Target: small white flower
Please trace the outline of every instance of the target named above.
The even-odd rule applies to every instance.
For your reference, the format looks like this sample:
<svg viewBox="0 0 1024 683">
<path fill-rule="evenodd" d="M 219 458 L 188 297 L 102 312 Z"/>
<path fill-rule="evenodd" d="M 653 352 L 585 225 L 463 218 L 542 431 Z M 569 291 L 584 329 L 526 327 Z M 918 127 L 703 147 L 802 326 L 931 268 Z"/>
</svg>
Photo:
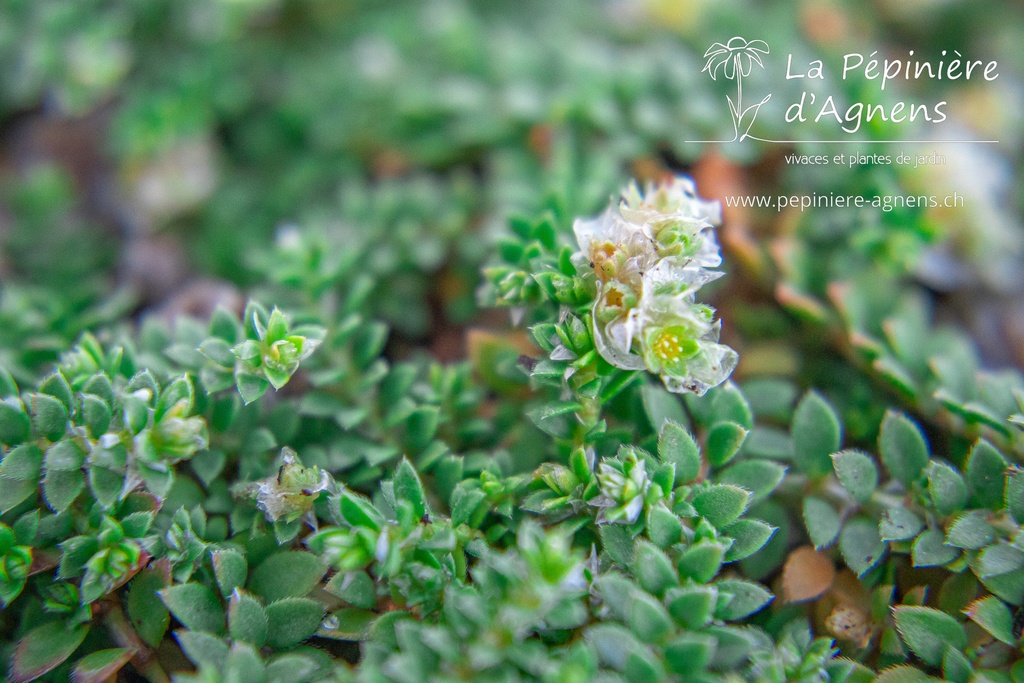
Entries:
<svg viewBox="0 0 1024 683">
<path fill-rule="evenodd" d="M 682 176 L 678 176 L 668 183 L 656 184 L 648 182 L 643 193 L 635 181 L 630 184 L 623 193 L 619 208 L 623 218 L 631 222 L 641 224 L 660 216 L 676 216 L 693 220 L 706 222 L 711 225 L 717 225 L 722 222 L 720 202 L 703 200 L 696 196 L 695 186 L 692 179 Z"/>
<path fill-rule="evenodd" d="M 244 487 L 244 491 L 254 498 L 258 507 L 266 514 L 268 520 L 275 521 L 282 519 L 290 521 L 306 515 L 311 521 L 315 521 L 310 512 L 315 501 L 321 492 L 334 490 L 335 484 L 329 473 L 317 467 L 304 467 L 293 450 L 285 447 L 282 451 L 282 464 L 276 473 Z"/>
<path fill-rule="evenodd" d="M 624 190 L 617 211 L 613 206 L 595 219 L 575 221 L 574 229 L 581 251 L 573 257 L 578 268 L 590 267 L 596 276 L 597 296 L 591 313 L 596 351 L 614 367 L 630 370 L 647 369 L 660 375 L 669 391 L 702 393 L 725 380 L 734 369 L 739 358 L 734 350 L 718 343 L 720 325 L 711 308 L 696 301 L 696 292 L 704 285 L 722 276 L 723 272 L 709 269 L 721 265 L 720 249 L 712 228 L 721 221 L 720 204 L 697 198 L 692 180 L 681 177 L 660 185 L 648 184 L 643 192 L 634 182 Z"/>
</svg>

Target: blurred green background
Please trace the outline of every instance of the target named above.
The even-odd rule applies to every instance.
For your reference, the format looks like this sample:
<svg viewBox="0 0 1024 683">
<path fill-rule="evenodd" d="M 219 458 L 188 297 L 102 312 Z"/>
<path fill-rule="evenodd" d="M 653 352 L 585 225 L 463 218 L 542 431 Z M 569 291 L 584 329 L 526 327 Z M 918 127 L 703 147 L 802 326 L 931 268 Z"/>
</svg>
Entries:
<svg viewBox="0 0 1024 683">
<path fill-rule="evenodd" d="M 705 197 L 739 193 L 943 194 L 954 190 L 968 199 L 960 210 L 760 212 L 726 210 L 732 231 L 723 235 L 727 261 L 745 263 L 756 281 L 758 266 L 746 251 L 768 251 L 788 282 L 803 292 L 823 292 L 829 282 L 872 265 L 914 277 L 938 305 L 938 315 L 968 326 L 990 365 L 1024 364 L 1024 319 L 1020 166 L 1024 140 L 1024 11 L 1020 4 L 991 0 L 778 2 L 692 0 L 363 2 L 343 0 L 6 0 L 0 10 L 0 340 L 7 362 L 25 368 L 51 360 L 84 329 L 144 313 L 206 315 L 218 302 L 237 308 L 261 283 L 303 277 L 309 262 L 286 257 L 306 239 L 320 243 L 341 283 L 372 282 L 371 313 L 393 326 L 392 351 L 423 348 L 443 359 L 463 355 L 461 329 L 481 316 L 475 300 L 479 268 L 510 214 L 554 207 L 566 217 L 596 212 L 623 180 L 693 172 Z M 783 79 L 786 55 L 838 64 L 846 52 L 933 56 L 945 50 L 1001 64 L 996 81 L 895 82 L 882 95 L 893 100 L 948 101 L 948 124 L 915 134 L 1000 140 L 998 145 L 948 145 L 949 164 L 915 170 L 885 165 L 817 168 L 786 165 L 785 153 L 836 153 L 825 145 L 697 145 L 687 139 L 728 139 L 733 131 L 724 98 L 734 85 L 701 72 L 706 47 L 735 35 L 767 41 L 773 52 L 748 80 L 752 92 L 773 92 L 776 102 L 795 102 L 804 84 Z M 841 102 L 878 97 L 877 85 L 854 79 L 826 84 Z M 794 130 L 765 114 L 751 131 L 762 138 L 790 139 Z M 911 136 L 910 130 L 867 125 L 854 136 L 864 140 Z M 719 299 L 727 327 L 744 312 Z M 806 126 L 800 135 L 830 134 L 826 126 Z"/>
</svg>

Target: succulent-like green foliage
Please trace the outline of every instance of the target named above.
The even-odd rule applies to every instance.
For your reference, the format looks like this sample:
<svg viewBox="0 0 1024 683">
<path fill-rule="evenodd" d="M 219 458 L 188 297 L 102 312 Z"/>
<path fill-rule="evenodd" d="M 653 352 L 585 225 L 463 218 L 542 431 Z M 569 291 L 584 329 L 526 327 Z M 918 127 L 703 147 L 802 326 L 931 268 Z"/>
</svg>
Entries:
<svg viewBox="0 0 1024 683">
<path fill-rule="evenodd" d="M 1003 85 L 1022 55 L 1017 9 L 994 1 L 896 3 L 870 14 L 850 3 L 549 3 L 335 3 L 316 0 L 161 0 L 121 3 L 12 0 L 0 24 L 0 274 L 0 667 L 10 682 L 127 680 L 260 683 L 474 681 L 737 683 L 1024 682 L 1024 375 L 995 368 L 1015 351 L 985 340 L 987 297 L 1014 299 L 1020 222 L 995 192 L 971 192 L 967 209 L 898 208 L 853 215 L 820 208 L 768 214 L 699 198 L 741 193 L 865 196 L 947 192 L 978 164 L 970 158 L 927 170 L 880 163 L 797 168 L 756 138 L 712 149 L 689 141 L 729 137 L 718 66 L 758 83 L 749 56 L 829 53 L 866 39 L 874 51 L 958 49 L 998 57 Z M 1001 90 L 978 90 L 949 116 L 1005 141 L 1019 138 Z M 894 122 L 875 120 L 848 139 L 867 143 L 900 139 Z M 837 100 L 861 101 L 873 86 L 855 74 L 831 84 Z M 792 131 L 762 114 L 747 132 L 760 138 L 790 139 Z M 773 104 L 800 99 L 801 78 L 772 84 Z M 1011 141 L 984 164 L 1020 168 Z M 808 136 L 830 138 L 827 122 L 806 122 Z M 903 84 L 891 80 L 885 95 L 911 100 Z M 912 96 L 936 95 L 921 81 Z"/>
</svg>

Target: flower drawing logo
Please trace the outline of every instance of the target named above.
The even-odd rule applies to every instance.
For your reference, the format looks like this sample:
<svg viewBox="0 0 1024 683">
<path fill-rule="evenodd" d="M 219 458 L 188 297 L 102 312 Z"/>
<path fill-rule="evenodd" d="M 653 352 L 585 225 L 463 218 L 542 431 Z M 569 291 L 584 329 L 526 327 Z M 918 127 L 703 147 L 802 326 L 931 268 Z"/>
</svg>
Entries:
<svg viewBox="0 0 1024 683">
<path fill-rule="evenodd" d="M 725 78 L 730 80 L 735 79 L 737 84 L 736 100 L 727 95 L 734 129 L 733 141 L 742 140 L 750 136 L 748 134 L 760 108 L 771 98 L 770 93 L 760 101 L 745 108 L 743 104 L 743 78 L 749 76 L 755 63 L 760 67 L 765 68 L 760 56 L 769 54 L 769 47 L 764 40 L 748 40 L 736 35 L 725 44 L 717 42 L 708 48 L 704 55 L 706 62 L 702 72 L 707 71 L 715 81 L 720 71 Z"/>
</svg>

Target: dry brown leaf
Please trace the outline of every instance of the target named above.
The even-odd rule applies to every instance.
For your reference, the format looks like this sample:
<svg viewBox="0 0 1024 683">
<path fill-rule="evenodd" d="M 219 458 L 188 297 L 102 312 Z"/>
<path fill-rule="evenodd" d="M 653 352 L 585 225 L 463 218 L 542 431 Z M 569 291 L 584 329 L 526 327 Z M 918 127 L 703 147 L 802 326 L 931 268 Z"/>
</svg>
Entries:
<svg viewBox="0 0 1024 683">
<path fill-rule="evenodd" d="M 835 568 L 830 558 L 809 546 L 803 546 L 791 552 L 783 568 L 782 579 L 783 595 L 788 602 L 800 602 L 817 598 L 830 588 L 835 578 Z"/>
<path fill-rule="evenodd" d="M 839 606 L 834 609 L 826 621 L 827 628 L 836 638 L 853 642 L 859 647 L 866 647 L 872 636 L 872 626 L 871 621 L 865 612 L 855 607 Z"/>
</svg>

